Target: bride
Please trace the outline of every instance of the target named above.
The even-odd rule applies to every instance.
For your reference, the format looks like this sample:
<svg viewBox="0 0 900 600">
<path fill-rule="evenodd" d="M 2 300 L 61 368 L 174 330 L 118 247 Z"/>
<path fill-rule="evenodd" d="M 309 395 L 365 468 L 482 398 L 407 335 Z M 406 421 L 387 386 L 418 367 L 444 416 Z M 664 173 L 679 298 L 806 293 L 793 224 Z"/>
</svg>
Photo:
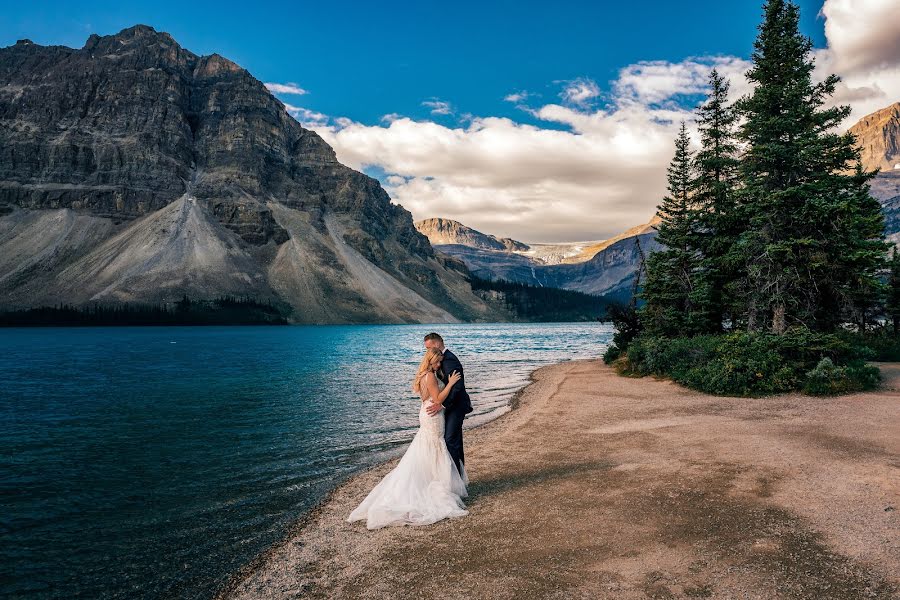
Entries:
<svg viewBox="0 0 900 600">
<path fill-rule="evenodd" d="M 467 496 L 468 479 L 463 465 L 461 475 L 457 470 L 444 440 L 444 408 L 430 416 L 426 409 L 430 404 L 442 405 L 454 384 L 461 378 L 456 370 L 450 375 L 446 386 L 440 391 L 435 371 L 439 369 L 443 358 L 441 351 L 431 348 L 426 351 L 411 388 L 421 397 L 419 416 L 420 427 L 407 450 L 397 466 L 377 484 L 359 506 L 350 514 L 348 521 L 353 522 L 366 519 L 369 530 L 391 525 L 428 525 L 449 517 L 460 517 L 468 514 L 462 499 Z"/>
</svg>

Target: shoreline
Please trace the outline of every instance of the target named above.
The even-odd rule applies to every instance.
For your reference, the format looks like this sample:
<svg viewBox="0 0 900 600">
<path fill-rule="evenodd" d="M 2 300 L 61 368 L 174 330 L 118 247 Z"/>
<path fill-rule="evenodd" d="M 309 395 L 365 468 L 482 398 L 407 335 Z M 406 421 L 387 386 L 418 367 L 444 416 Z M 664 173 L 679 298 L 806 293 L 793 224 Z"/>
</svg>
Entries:
<svg viewBox="0 0 900 600">
<path fill-rule="evenodd" d="M 230 576 L 215 593 L 212 600 L 226 600 L 239 587 L 241 583 L 266 564 L 278 550 L 288 544 L 314 522 L 317 517 L 328 508 L 337 494 L 357 480 L 375 472 L 383 472 L 389 464 L 391 469 L 400 461 L 400 455 L 372 465 L 349 476 L 332 489 L 319 501 L 294 522 L 279 539 Z M 536 381 L 535 376 L 540 371 L 568 363 L 580 361 L 564 360 L 536 368 L 529 373 L 527 381 L 514 392 L 508 403 L 509 409 L 493 418 L 482 423 L 464 429 L 464 436 L 470 432 L 481 431 L 513 414 L 519 407 L 522 396 Z"/>
<path fill-rule="evenodd" d="M 900 591 L 900 442 L 893 433 L 900 427 L 900 365 L 884 365 L 885 385 L 878 391 L 825 399 L 799 395 L 747 398 L 708 396 L 663 380 L 621 378 L 598 360 L 573 360 L 537 368 L 515 396 L 517 406 L 489 423 L 470 429 L 466 442 L 471 471 L 469 516 L 424 527 L 387 528 L 371 532 L 344 519 L 367 492 L 396 462 L 397 458 L 360 472 L 338 486 L 271 548 L 232 576 L 215 598 L 393 598 L 398 596 L 460 598 L 552 598 L 741 597 L 894 598 Z"/>
</svg>

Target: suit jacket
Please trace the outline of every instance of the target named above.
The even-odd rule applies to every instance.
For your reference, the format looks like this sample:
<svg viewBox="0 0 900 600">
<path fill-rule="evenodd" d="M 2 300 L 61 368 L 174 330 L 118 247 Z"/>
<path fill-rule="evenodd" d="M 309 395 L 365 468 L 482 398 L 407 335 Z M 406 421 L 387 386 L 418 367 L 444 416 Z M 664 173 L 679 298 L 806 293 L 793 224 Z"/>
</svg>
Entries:
<svg viewBox="0 0 900 600">
<path fill-rule="evenodd" d="M 462 378 L 454 385 L 443 404 L 446 411 L 463 410 L 465 415 L 473 411 L 470 397 L 465 388 L 465 378 L 463 368 L 458 358 L 450 350 L 445 350 L 443 354 L 443 361 L 439 372 L 439 376 L 442 382 L 446 383 L 450 374 L 457 370 L 460 374 Z"/>
</svg>

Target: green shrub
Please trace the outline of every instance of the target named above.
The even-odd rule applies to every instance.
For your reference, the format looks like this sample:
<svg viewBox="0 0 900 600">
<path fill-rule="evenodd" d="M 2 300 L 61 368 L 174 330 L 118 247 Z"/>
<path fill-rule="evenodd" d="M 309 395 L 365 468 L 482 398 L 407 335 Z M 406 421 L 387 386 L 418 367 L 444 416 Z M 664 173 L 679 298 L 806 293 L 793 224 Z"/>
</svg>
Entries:
<svg viewBox="0 0 900 600">
<path fill-rule="evenodd" d="M 878 388 L 882 380 L 881 373 L 877 366 L 868 364 L 861 360 L 856 360 L 847 365 L 846 370 L 847 377 L 853 382 L 853 391 L 860 391 L 873 390 Z"/>
<path fill-rule="evenodd" d="M 870 360 L 892 362 L 896 362 L 900 361 L 900 337 L 894 335 L 889 329 L 884 328 L 880 328 L 874 331 L 870 331 L 863 334 L 846 331 L 841 333 L 840 337 L 849 343 L 854 345 L 867 347 L 871 352 Z"/>
<path fill-rule="evenodd" d="M 877 368 L 865 364 L 864 360 L 874 355 L 869 348 L 837 335 L 819 333 L 797 328 L 782 334 L 737 332 L 723 335 L 705 335 L 686 338 L 666 338 L 641 335 L 631 341 L 626 355 L 618 358 L 617 369 L 624 374 L 665 376 L 690 388 L 717 395 L 757 396 L 800 390 L 813 394 L 832 394 L 874 388 L 880 379 Z"/>
<path fill-rule="evenodd" d="M 698 364 L 702 364 L 714 354 L 717 343 L 716 336 L 698 336 L 690 338 L 663 338 L 647 336 L 640 336 L 631 342 L 629 346 L 628 357 L 634 371 L 646 374 L 666 375 L 676 378 L 681 376 Z"/>
<path fill-rule="evenodd" d="M 880 374 L 877 368 L 871 365 L 867 365 L 861 361 L 856 361 L 846 366 L 837 366 L 827 357 L 822 359 L 815 367 L 806 374 L 803 390 L 808 394 L 824 396 L 840 394 L 863 390 L 874 389 L 880 381 Z"/>
<path fill-rule="evenodd" d="M 610 365 L 614 363 L 622 354 L 622 352 L 618 346 L 612 343 L 606 350 L 603 355 L 603 359 L 605 364 Z"/>
</svg>

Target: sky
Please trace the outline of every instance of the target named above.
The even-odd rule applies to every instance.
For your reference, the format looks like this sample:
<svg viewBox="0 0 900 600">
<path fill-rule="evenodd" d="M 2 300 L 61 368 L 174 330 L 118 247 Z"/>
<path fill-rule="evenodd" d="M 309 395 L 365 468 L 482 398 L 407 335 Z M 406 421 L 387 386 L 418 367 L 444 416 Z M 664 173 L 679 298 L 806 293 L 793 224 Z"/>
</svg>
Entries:
<svg viewBox="0 0 900 600">
<path fill-rule="evenodd" d="M 438 216 L 455 219 L 483 231 L 533 243 L 603 239 L 649 219 L 665 191 L 665 173 L 679 121 L 692 121 L 692 108 L 702 99 L 709 70 L 715 66 L 731 80 L 733 99 L 751 90 L 744 78 L 761 14 L 761 0 L 670 2 L 528 2 L 265 2 L 65 2 L 39 1 L 7 5 L 0 15 L 0 47 L 25 37 L 37 43 L 81 47 L 90 33 L 108 35 L 140 22 L 169 33 L 183 46 L 198 54 L 218 53 L 232 59 L 268 85 L 293 116 L 333 145 L 340 161 L 380 179 L 393 200 L 411 211 L 416 219 Z M 853 106 L 848 126 L 869 112 L 900 100 L 900 3 L 896 0 L 800 0 L 801 30 L 814 41 L 819 77 L 834 71 L 845 79 L 833 101 Z"/>
</svg>

